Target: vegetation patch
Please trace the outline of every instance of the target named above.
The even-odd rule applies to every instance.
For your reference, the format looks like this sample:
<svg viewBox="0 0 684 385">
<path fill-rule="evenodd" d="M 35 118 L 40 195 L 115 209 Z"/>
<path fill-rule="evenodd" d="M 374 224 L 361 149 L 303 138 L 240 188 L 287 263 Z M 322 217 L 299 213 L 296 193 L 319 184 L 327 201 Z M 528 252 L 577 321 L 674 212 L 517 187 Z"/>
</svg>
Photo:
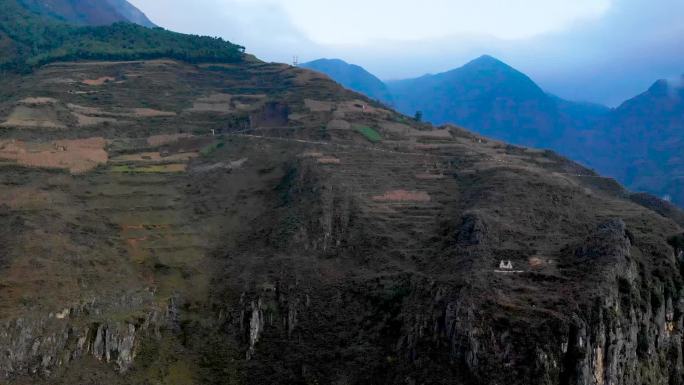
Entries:
<svg viewBox="0 0 684 385">
<path fill-rule="evenodd" d="M 108 162 L 108 154 L 105 149 L 106 141 L 100 137 L 86 139 L 70 140 L 60 140 L 49 143 L 27 143 L 20 141 L 0 141 L 0 159 L 11 160 L 22 166 L 40 168 L 69 170 L 73 174 L 82 174 Z"/>
<path fill-rule="evenodd" d="M 225 142 L 221 141 L 222 142 L 217 142 L 210 145 L 202 149 L 200 152 L 201 155 L 206 157 L 211 155 L 216 151 L 221 148 L 225 147 Z"/>
<path fill-rule="evenodd" d="M 55 200 L 54 196 L 51 196 L 48 192 L 26 187 L 16 187 L 12 188 L 6 187 L 0 191 L 0 206 L 5 205 L 12 209 L 39 209 L 48 208 Z"/>
<path fill-rule="evenodd" d="M 177 116 L 177 113 L 170 111 L 164 111 L 148 108 L 121 109 L 116 111 L 109 111 L 94 107 L 90 107 L 72 104 L 68 104 L 67 106 L 75 116 L 79 119 L 79 123 L 84 122 L 85 124 L 94 120 L 81 120 L 84 119 L 91 118 L 101 122 L 108 121 L 112 123 L 116 123 L 116 119 L 108 119 L 121 117 L 128 118 L 146 118 L 169 117 Z"/>
<path fill-rule="evenodd" d="M 54 129 L 65 128 L 65 125 L 61 122 L 57 113 L 52 106 L 46 106 L 42 105 L 38 106 L 34 106 L 18 105 L 12 112 L 5 122 L 0 125 L 0 127 L 38 128 Z"/>
<path fill-rule="evenodd" d="M 35 67 L 58 61 L 81 60 L 147 60 L 161 58 L 170 58 L 195 63 L 199 62 L 228 63 L 241 61 L 244 53 L 244 48 L 219 38 L 195 36 L 172 32 L 159 28 L 148 28 L 130 23 L 116 23 L 109 26 L 87 27 L 76 26 L 59 21 L 47 19 L 25 9 L 15 0 L 0 1 L 0 36 L 6 36 L 17 48 L 12 55 L 7 55 L 0 58 L 0 70 L 13 70 L 25 73 Z"/>
<path fill-rule="evenodd" d="M 112 167 L 111 170 L 112 172 L 123 173 L 180 173 L 185 172 L 187 168 L 187 164 L 167 164 L 163 165 L 138 166 L 124 165 L 117 165 Z"/>
<path fill-rule="evenodd" d="M 181 162 L 186 162 L 198 156 L 198 154 L 193 152 L 180 153 L 164 156 L 159 152 L 144 152 L 142 153 L 138 153 L 122 155 L 111 159 L 111 162 L 127 162 L 125 163 L 134 162 L 156 163 Z"/>
<path fill-rule="evenodd" d="M 382 137 L 379 132 L 372 128 L 367 126 L 360 126 L 356 127 L 356 131 L 357 131 L 363 135 L 366 139 L 373 143 L 377 143 L 381 141 L 382 141 Z"/>
<path fill-rule="evenodd" d="M 232 99 L 232 95 L 226 94 L 214 94 L 207 97 L 198 99 L 193 103 L 193 107 L 188 111 L 197 112 L 207 112 L 228 113 L 232 111 L 231 101 Z"/>
</svg>

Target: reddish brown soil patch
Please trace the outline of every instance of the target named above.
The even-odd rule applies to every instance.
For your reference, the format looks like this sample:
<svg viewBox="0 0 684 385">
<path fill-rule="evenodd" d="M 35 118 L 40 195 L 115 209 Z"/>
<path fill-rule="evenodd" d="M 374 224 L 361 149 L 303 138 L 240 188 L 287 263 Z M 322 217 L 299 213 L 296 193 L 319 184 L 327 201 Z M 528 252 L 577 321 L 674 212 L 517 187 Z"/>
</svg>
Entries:
<svg viewBox="0 0 684 385">
<path fill-rule="evenodd" d="M 160 135 L 150 136 L 147 140 L 147 142 L 150 146 L 155 147 L 164 145 L 177 142 L 181 139 L 191 137 L 191 134 L 172 134 L 168 135 Z"/>
<path fill-rule="evenodd" d="M 0 158 L 15 161 L 20 165 L 29 167 L 67 169 L 73 174 L 85 173 L 108 161 L 108 154 L 104 149 L 106 142 L 102 137 L 93 138 L 74 140 L 59 140 L 50 144 L 40 143 L 26 143 L 19 141 L 0 142 Z"/>
<path fill-rule="evenodd" d="M 193 103 L 193 107 L 189 111 L 198 112 L 212 112 L 227 113 L 231 112 L 231 105 L 232 95 L 228 94 L 214 94 L 207 97 L 198 99 Z"/>
<path fill-rule="evenodd" d="M 374 196 L 372 199 L 377 202 L 428 202 L 431 200 L 430 196 L 426 192 L 418 191 L 395 190 L 389 191 L 382 195 L 378 196 Z"/>
<path fill-rule="evenodd" d="M 321 164 L 339 164 L 341 163 L 340 159 L 333 157 L 321 157 L 317 159 L 317 162 Z"/>
<path fill-rule="evenodd" d="M 133 108 L 133 114 L 137 117 L 170 117 L 178 115 L 175 112 L 163 111 L 153 109 L 145 108 Z"/>
<path fill-rule="evenodd" d="M 305 158 L 320 158 L 324 156 L 323 153 L 319 152 L 305 152 L 301 154 L 300 157 Z"/>
<path fill-rule="evenodd" d="M 104 76 L 106 77 L 102 77 L 95 79 L 86 79 L 82 81 L 82 83 L 91 86 L 100 86 L 110 82 L 112 82 L 116 79 L 112 77 Z"/>
<path fill-rule="evenodd" d="M 327 112 L 332 111 L 333 107 L 334 107 L 334 103 L 325 101 L 321 101 L 309 99 L 305 99 L 305 106 L 312 112 Z"/>
<path fill-rule="evenodd" d="M 528 260 L 528 261 L 530 268 L 536 269 L 540 269 L 544 267 L 546 264 L 541 258 L 535 257 L 533 257 Z"/>
<path fill-rule="evenodd" d="M 28 105 L 44 105 L 53 104 L 57 103 L 57 100 L 53 98 L 45 97 L 31 97 L 23 99 L 19 103 L 19 104 Z"/>
</svg>

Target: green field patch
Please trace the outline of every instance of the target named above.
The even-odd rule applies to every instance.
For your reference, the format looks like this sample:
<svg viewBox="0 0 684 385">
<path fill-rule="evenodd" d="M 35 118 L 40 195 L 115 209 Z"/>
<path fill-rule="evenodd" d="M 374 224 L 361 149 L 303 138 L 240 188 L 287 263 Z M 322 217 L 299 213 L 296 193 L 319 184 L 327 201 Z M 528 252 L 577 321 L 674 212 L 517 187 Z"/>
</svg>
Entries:
<svg viewBox="0 0 684 385">
<path fill-rule="evenodd" d="M 219 149 L 224 147 L 225 146 L 225 142 L 221 141 L 222 142 L 217 142 L 203 148 L 200 152 L 201 155 L 206 157 L 211 155 Z"/>
<path fill-rule="evenodd" d="M 184 164 L 166 164 L 164 165 L 134 166 L 128 165 L 116 165 L 110 168 L 111 171 L 117 173 L 181 173 L 186 171 L 187 166 Z"/>
<path fill-rule="evenodd" d="M 378 131 L 370 127 L 366 126 L 358 126 L 354 129 L 361 134 L 368 140 L 373 143 L 377 143 L 381 141 L 382 141 L 382 137 Z"/>
</svg>

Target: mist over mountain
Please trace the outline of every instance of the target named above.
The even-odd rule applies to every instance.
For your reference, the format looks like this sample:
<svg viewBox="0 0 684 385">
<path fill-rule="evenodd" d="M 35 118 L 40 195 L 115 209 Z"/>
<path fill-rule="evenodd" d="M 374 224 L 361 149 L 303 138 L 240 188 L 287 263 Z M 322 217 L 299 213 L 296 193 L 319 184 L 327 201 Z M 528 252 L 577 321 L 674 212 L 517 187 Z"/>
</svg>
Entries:
<svg viewBox="0 0 684 385">
<path fill-rule="evenodd" d="M 358 65 L 349 64 L 339 59 L 321 59 L 302 64 L 301 67 L 310 69 L 327 74 L 331 75 L 333 79 L 346 87 L 350 89 L 364 94 L 373 99 L 381 101 L 390 104 L 392 103 L 392 97 L 387 87 L 381 80 Z"/>
<path fill-rule="evenodd" d="M 649 90 L 613 109 L 598 104 L 568 101 L 545 92 L 528 76 L 497 59 L 490 56 L 482 56 L 459 68 L 443 73 L 404 80 L 387 82 L 394 106 L 400 111 L 411 116 L 420 110 L 426 120 L 436 124 L 455 123 L 488 136 L 513 143 L 555 150 L 603 173 L 614 177 L 634 190 L 647 192 L 671 199 L 679 205 L 684 205 L 684 163 L 681 153 L 684 143 L 684 129 L 683 82 L 681 78 L 657 81 Z M 321 69 L 347 87 L 345 78 L 338 78 L 335 69 Z"/>
<path fill-rule="evenodd" d="M 415 79 L 389 82 L 388 86 L 393 96 L 397 110 L 412 116 L 416 111 L 421 111 L 425 119 L 436 124 L 456 123 L 465 127 L 474 128 L 482 134 L 521 144 L 535 146 L 559 138 L 563 133 L 563 128 L 558 125 L 562 118 L 555 101 L 525 75 L 491 56 L 483 56 L 458 69 L 435 75 L 428 75 Z"/>
<path fill-rule="evenodd" d="M 189 33 L 216 34 L 249 46 L 250 52 L 268 60 L 289 63 L 295 54 L 305 62 L 323 57 L 344 59 L 348 62 L 359 64 L 383 80 L 414 78 L 426 73 L 441 73 L 461 65 L 485 52 L 503 60 L 533 78 L 544 90 L 569 100 L 583 100 L 616 107 L 625 100 L 643 91 L 656 79 L 678 76 L 684 67 L 684 25 L 681 21 L 684 5 L 681 0 L 578 0 L 468 1 L 464 0 L 412 2 L 383 0 L 315 2 L 310 0 L 194 0 L 130 0 L 162 26 Z M 512 33 L 505 33 L 514 24 L 538 32 L 528 38 L 516 39 Z M 330 44 L 334 37 L 348 44 Z M 536 28 L 541 24 L 550 28 Z"/>
<path fill-rule="evenodd" d="M 617 161 L 605 161 L 595 166 L 605 170 L 635 189 L 655 192 L 662 196 L 669 195 L 674 202 L 684 205 L 684 88 L 681 81 L 658 80 L 645 92 L 627 101 L 614 110 L 606 124 L 601 129 L 605 142 L 612 144 L 608 147 Z M 614 163 L 620 163 L 628 167 L 616 167 Z"/>
<path fill-rule="evenodd" d="M 148 27 L 154 27 L 154 25 L 143 12 L 125 0 L 20 0 L 26 7 L 37 13 L 68 22 L 85 25 L 108 25 L 117 22 L 127 21 Z"/>
</svg>

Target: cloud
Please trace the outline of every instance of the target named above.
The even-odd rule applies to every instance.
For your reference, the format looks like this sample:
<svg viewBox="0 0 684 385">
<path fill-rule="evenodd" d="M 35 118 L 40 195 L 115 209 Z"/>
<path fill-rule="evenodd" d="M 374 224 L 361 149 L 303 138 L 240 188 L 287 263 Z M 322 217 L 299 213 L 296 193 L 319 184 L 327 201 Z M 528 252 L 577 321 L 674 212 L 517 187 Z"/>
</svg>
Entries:
<svg viewBox="0 0 684 385">
<path fill-rule="evenodd" d="M 606 12 L 610 5 L 610 0 L 480 0 L 476 2 L 469 0 L 425 0 L 418 2 L 414 0 L 330 0 L 326 1 L 306 0 L 279 0 L 278 4 L 287 11 L 292 21 L 312 40 L 322 44 L 351 44 L 356 45 L 383 40 L 406 41 L 418 41 L 462 34 L 490 35 L 502 39 L 515 39 L 526 38 L 562 28 L 568 24 L 580 19 L 597 17 Z"/>
<path fill-rule="evenodd" d="M 528 74 L 547 90 L 566 98 L 615 104 L 644 90 L 657 79 L 678 76 L 684 71 L 684 25 L 681 21 L 684 5 L 682 0 L 513 0 L 374 0 L 193 0 L 130 0 L 158 24 L 181 32 L 217 35 L 246 46 L 248 51 L 265 60 L 290 62 L 295 54 L 303 61 L 325 57 L 337 57 L 363 66 L 384 79 L 404 78 L 453 69 L 484 53 L 492 54 Z"/>
<path fill-rule="evenodd" d="M 388 41 L 370 49 L 353 49 L 338 47 L 343 57 L 364 66 L 384 79 L 397 79 L 444 71 L 457 67 L 482 54 L 493 54 L 529 75 L 546 90 L 568 99 L 590 101 L 614 106 L 644 91 L 657 79 L 679 77 L 684 71 L 684 23 L 680 22 L 684 10 L 684 2 L 680 0 L 614 0 L 602 17 L 576 20 L 564 28 L 525 39 L 511 40 L 500 39 L 493 36 L 471 35 L 455 35 L 442 38 L 396 44 Z"/>
<path fill-rule="evenodd" d="M 644 0 L 620 0 L 615 3 L 612 10 L 599 20 L 585 23 L 563 33 L 552 34 L 526 42 L 525 47 L 518 47 L 510 55 L 515 55 L 521 66 L 534 74 L 536 79 L 546 88 L 572 99 L 583 99 L 615 105 L 630 97 L 646 90 L 652 83 L 661 78 L 677 77 L 684 72 L 684 27 L 680 17 L 684 12 L 684 3 L 680 0 L 660 0 L 656 2 Z"/>
<path fill-rule="evenodd" d="M 612 0 L 482 0 L 475 2 L 468 0 L 375 0 L 196 0 L 192 2 L 177 0 L 131 0 L 135 4 L 159 24 L 175 30 L 213 35 L 220 34 L 247 46 L 296 47 L 306 44 L 315 49 L 344 45 L 355 47 L 367 47 L 385 43 L 417 42 L 457 35 L 491 36 L 506 40 L 527 38 L 560 29 L 578 20 L 598 17 L 609 9 Z"/>
<path fill-rule="evenodd" d="M 309 40 L 291 21 L 286 11 L 276 1 L 248 0 L 195 0 L 191 2 L 184 0 L 169 0 L 162 2 L 158 0 L 132 0 L 131 2 L 148 15 L 156 24 L 175 31 L 212 36 L 219 36 L 236 43 L 246 46 L 248 52 L 255 54 L 264 60 L 289 61 L 299 52 L 292 47 L 302 47 L 307 52 L 317 52 L 321 49 L 317 44 Z"/>
</svg>

